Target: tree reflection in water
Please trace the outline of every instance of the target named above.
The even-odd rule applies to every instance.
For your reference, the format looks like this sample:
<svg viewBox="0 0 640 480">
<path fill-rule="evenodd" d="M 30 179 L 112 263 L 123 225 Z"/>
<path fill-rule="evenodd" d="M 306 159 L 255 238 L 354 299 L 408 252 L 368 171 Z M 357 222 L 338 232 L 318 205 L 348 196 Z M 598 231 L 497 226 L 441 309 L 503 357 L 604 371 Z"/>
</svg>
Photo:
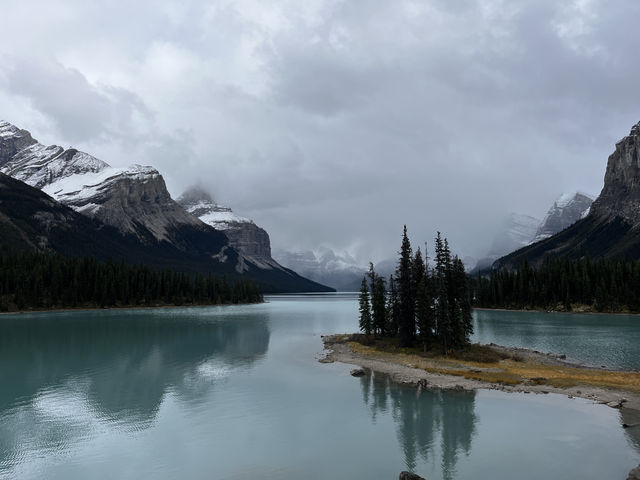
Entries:
<svg viewBox="0 0 640 480">
<path fill-rule="evenodd" d="M 364 403 L 371 409 L 372 421 L 376 422 L 377 416 L 390 411 L 397 426 L 398 441 L 403 451 L 406 467 L 410 471 L 416 471 L 419 458 L 428 463 L 433 455 L 440 454 L 443 477 L 448 480 L 454 478 L 458 459 L 461 453 L 468 455 L 471 449 L 472 440 L 476 432 L 475 391 L 447 391 L 417 388 L 393 384 L 388 375 L 374 372 L 369 372 L 360 379 Z M 438 453 L 437 446 L 438 439 L 440 443 L 440 448 Z"/>
</svg>

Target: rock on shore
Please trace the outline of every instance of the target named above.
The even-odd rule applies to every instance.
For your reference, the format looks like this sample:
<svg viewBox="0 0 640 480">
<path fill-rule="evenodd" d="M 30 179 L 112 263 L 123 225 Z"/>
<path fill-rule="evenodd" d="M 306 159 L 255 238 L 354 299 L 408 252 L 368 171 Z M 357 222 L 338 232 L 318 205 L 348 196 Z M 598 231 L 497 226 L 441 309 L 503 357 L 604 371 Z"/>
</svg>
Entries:
<svg viewBox="0 0 640 480">
<path fill-rule="evenodd" d="M 401 472 L 399 476 L 399 480 L 427 480 L 422 477 L 421 477 L 416 474 L 410 472 L 404 471 L 402 472 Z"/>
</svg>

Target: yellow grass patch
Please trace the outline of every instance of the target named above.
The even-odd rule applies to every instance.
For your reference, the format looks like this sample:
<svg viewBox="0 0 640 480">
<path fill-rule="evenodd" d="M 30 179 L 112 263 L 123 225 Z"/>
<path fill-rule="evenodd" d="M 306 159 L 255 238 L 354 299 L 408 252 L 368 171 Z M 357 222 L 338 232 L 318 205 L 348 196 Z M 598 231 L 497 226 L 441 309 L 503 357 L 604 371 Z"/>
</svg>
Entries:
<svg viewBox="0 0 640 480">
<path fill-rule="evenodd" d="M 373 347 L 366 346 L 356 342 L 349 342 L 349 346 L 356 353 L 371 358 L 377 358 L 382 360 L 415 368 L 420 368 L 430 373 L 447 374 L 487 382 L 514 385 L 520 384 L 529 385 L 548 385 L 560 388 L 564 388 L 585 385 L 630 391 L 640 393 L 640 373 L 634 372 L 611 371 L 571 367 L 545 365 L 533 362 L 517 362 L 509 359 L 491 364 L 452 359 L 448 357 L 440 356 L 425 358 L 412 352 L 408 349 L 400 349 L 393 353 L 381 351 Z"/>
</svg>

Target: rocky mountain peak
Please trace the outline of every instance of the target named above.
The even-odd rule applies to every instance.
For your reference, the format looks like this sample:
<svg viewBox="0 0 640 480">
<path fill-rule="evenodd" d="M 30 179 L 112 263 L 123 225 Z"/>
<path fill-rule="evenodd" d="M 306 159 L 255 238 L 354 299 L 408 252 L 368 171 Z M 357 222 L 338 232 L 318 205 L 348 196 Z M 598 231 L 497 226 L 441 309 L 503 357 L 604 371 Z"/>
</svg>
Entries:
<svg viewBox="0 0 640 480">
<path fill-rule="evenodd" d="M 252 220 L 235 214 L 231 208 L 219 205 L 213 200 L 211 195 L 201 186 L 193 186 L 188 189 L 176 200 L 185 210 L 205 223 L 224 232 L 229 239 L 231 245 L 253 262 L 276 268 L 282 268 L 271 257 L 270 239 L 268 233 L 263 229 L 254 224 Z"/>
<path fill-rule="evenodd" d="M 609 156 L 604 181 L 604 186 L 600 195 L 591 208 L 591 214 L 599 218 L 619 217 L 633 226 L 640 225 L 640 122 L 633 126 L 629 134 L 617 143 L 614 152 Z"/>
<path fill-rule="evenodd" d="M 535 242 L 548 238 L 568 227 L 588 214 L 591 206 L 593 202 L 593 198 L 587 194 L 580 192 L 571 192 L 573 193 L 564 194 L 557 199 L 547 213 L 536 233 L 534 241 Z"/>
<path fill-rule="evenodd" d="M 0 119 L 0 168 L 6 163 L 18 152 L 25 148 L 37 143 L 28 131 L 22 130 L 6 121 Z"/>
<path fill-rule="evenodd" d="M 197 219 L 190 215 L 171 198 L 161 175 L 154 167 L 135 165 L 125 168 L 115 168 L 97 158 L 73 148 L 65 149 L 56 145 L 46 146 L 34 139 L 29 132 L 4 121 L 0 123 L 0 171 L 33 187 L 40 189 L 60 202 L 87 216 L 94 218 L 127 234 L 133 234 L 146 241 L 173 241 L 172 233 L 178 225 L 188 225 L 195 228 L 206 228 Z"/>
<path fill-rule="evenodd" d="M 195 185 L 190 187 L 177 199 L 178 203 L 179 203 L 185 207 L 191 207 L 203 203 L 214 204 L 212 196 L 205 188 L 199 185 Z"/>
</svg>

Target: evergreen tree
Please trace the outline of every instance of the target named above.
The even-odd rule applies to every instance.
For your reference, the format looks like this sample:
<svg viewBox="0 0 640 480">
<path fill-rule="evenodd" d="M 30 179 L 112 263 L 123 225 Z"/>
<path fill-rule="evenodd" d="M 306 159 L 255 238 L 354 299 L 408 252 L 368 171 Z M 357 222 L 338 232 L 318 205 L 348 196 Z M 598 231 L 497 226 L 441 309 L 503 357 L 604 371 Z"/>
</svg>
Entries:
<svg viewBox="0 0 640 480">
<path fill-rule="evenodd" d="M 414 298 L 415 299 L 417 298 L 418 284 L 424 279 L 426 270 L 425 265 L 421 252 L 420 248 L 419 246 L 412 261 L 411 271 L 412 273 L 412 286 Z"/>
<path fill-rule="evenodd" d="M 452 330 L 453 334 L 452 342 L 453 346 L 460 348 L 468 344 L 470 336 L 473 332 L 471 297 L 471 291 L 468 277 L 463 262 L 455 255 L 452 264 L 452 270 L 451 279 L 455 309 L 453 313 L 453 326 Z"/>
<path fill-rule="evenodd" d="M 434 276 L 435 308 L 435 321 L 436 335 L 438 338 L 445 354 L 451 346 L 453 333 L 452 328 L 451 310 L 449 303 L 449 287 L 448 283 L 450 272 L 448 245 L 442 240 L 440 232 L 437 232 L 437 236 L 435 240 L 435 246 L 436 262 Z"/>
<path fill-rule="evenodd" d="M 373 331 L 377 334 L 383 335 L 387 329 L 387 319 L 386 296 L 386 286 L 384 278 L 376 275 L 375 278 L 374 288 L 372 292 L 372 313 Z"/>
<path fill-rule="evenodd" d="M 389 295 L 387 301 L 387 307 L 388 323 L 387 334 L 395 338 L 398 334 L 398 329 L 400 313 L 399 298 L 398 291 L 396 287 L 396 283 L 393 275 L 390 275 L 389 280 Z"/>
<path fill-rule="evenodd" d="M 369 286 L 368 288 L 366 277 L 363 277 L 360 293 L 359 300 L 359 305 L 360 319 L 359 324 L 360 330 L 364 332 L 366 335 L 370 335 L 372 331 L 372 317 L 369 296 Z"/>
<path fill-rule="evenodd" d="M 426 352 L 429 345 L 433 339 L 434 317 L 434 310 L 433 297 L 431 293 L 431 290 L 428 285 L 430 282 L 427 275 L 418 284 L 416 296 L 416 314 L 418 333 L 419 338 L 423 346 L 423 350 Z"/>
<path fill-rule="evenodd" d="M 406 224 L 404 227 L 399 261 L 396 272 L 397 285 L 399 301 L 398 335 L 399 345 L 402 347 L 410 346 L 415 336 L 415 308 L 414 299 L 412 293 L 412 278 L 411 274 L 412 260 L 412 249 L 408 238 Z"/>
</svg>

